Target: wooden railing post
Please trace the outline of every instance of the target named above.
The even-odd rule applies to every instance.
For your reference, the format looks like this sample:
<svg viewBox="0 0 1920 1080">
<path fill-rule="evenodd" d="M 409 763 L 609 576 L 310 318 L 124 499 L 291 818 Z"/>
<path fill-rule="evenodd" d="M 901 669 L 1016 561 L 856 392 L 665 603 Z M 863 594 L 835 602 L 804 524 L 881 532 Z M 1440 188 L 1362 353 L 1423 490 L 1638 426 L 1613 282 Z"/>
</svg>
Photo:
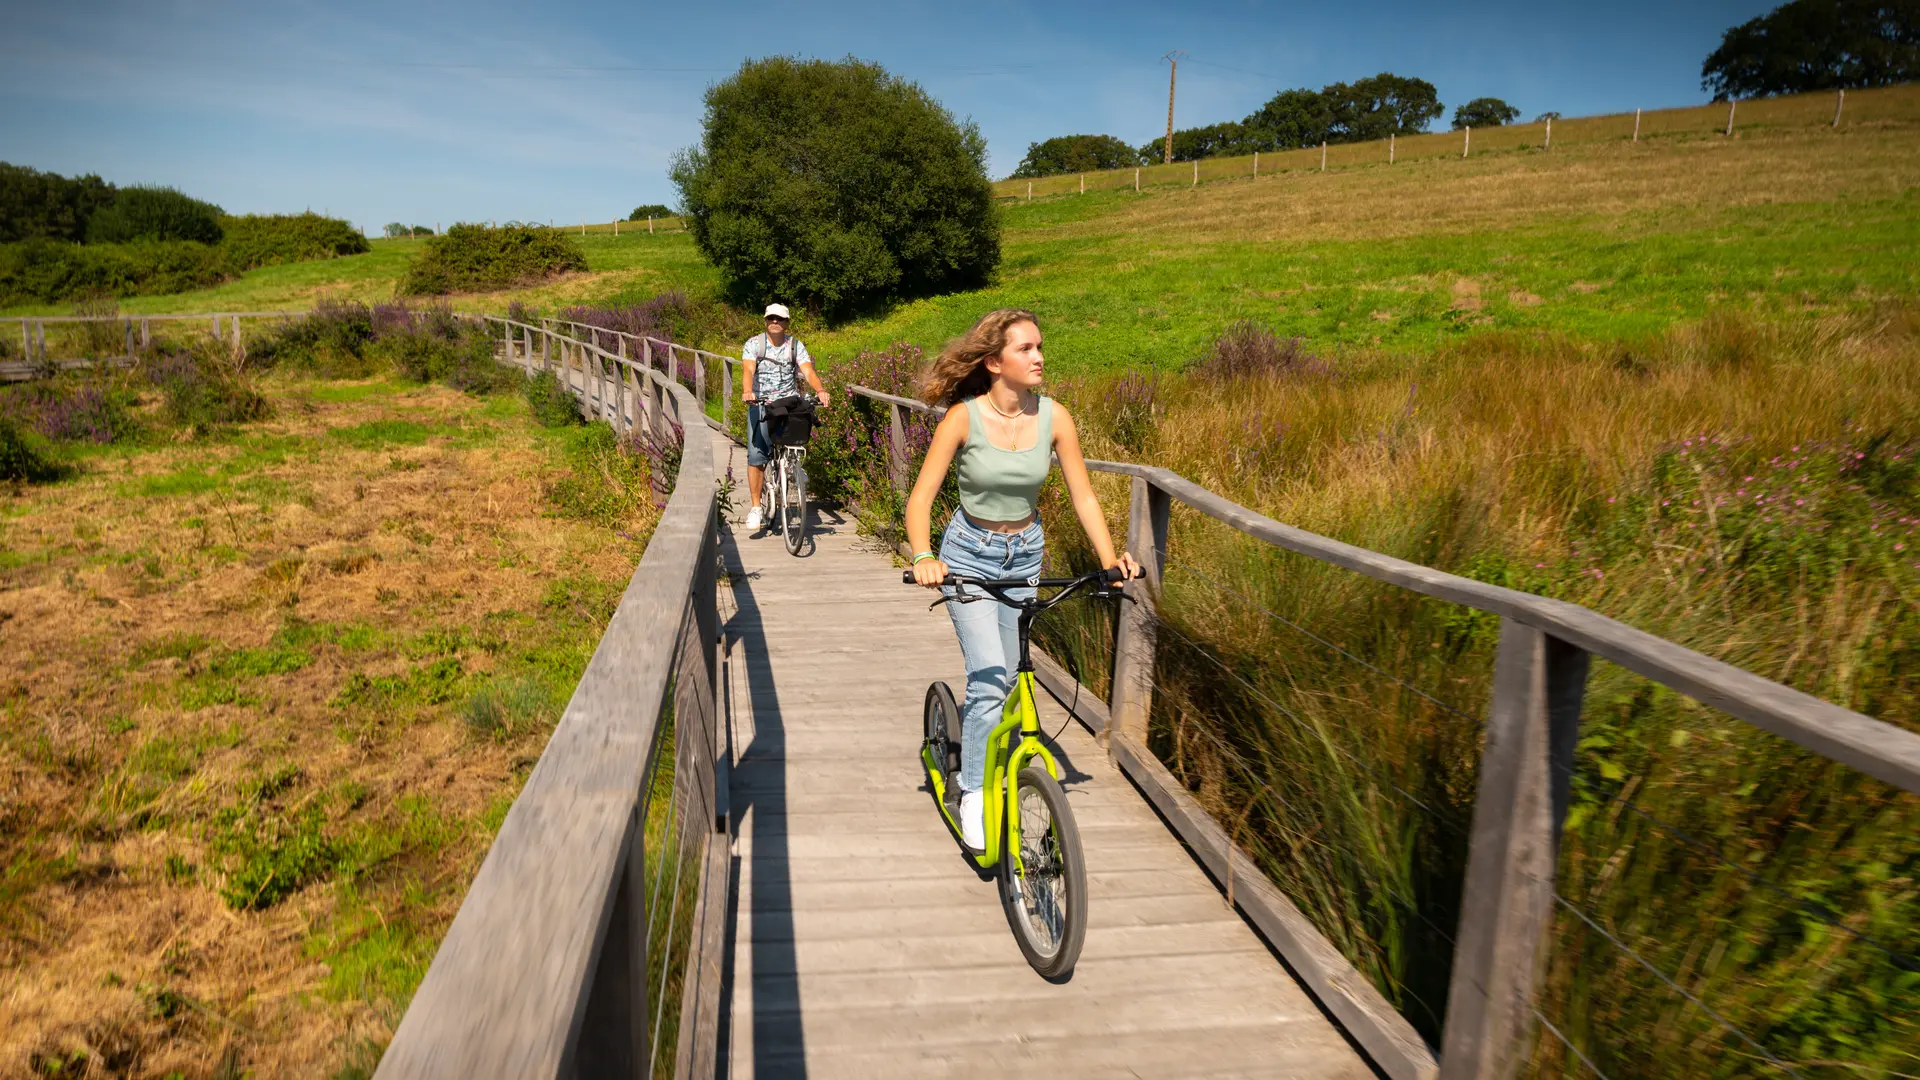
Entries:
<svg viewBox="0 0 1920 1080">
<path fill-rule="evenodd" d="M 896 403 L 889 403 L 890 416 L 889 453 L 891 477 L 894 488 L 900 495 L 905 496 L 909 489 L 908 471 L 910 466 L 902 408 Z"/>
<path fill-rule="evenodd" d="M 124 333 L 124 338 L 126 358 L 130 365 L 135 361 L 135 336 L 133 322 L 130 317 L 125 320 Z"/>
<path fill-rule="evenodd" d="M 140 325 L 140 344 L 143 349 L 151 347 L 151 333 L 150 320 L 142 318 Z"/>
<path fill-rule="evenodd" d="M 1533 628 L 1504 618 L 1498 648 L 1455 947 L 1441 1057 L 1440 1080 L 1505 1080 L 1515 1075 L 1524 1061 L 1534 1026 L 1533 1003 L 1546 956 L 1546 934 L 1552 921 L 1556 859 L 1589 659 L 1586 652 Z"/>
<path fill-rule="evenodd" d="M 694 392 L 696 400 L 700 403 L 703 412 L 707 401 L 705 389 L 707 357 L 696 349 L 693 353 L 695 364 Z"/>
<path fill-rule="evenodd" d="M 1145 746 L 1151 705 L 1154 667 L 1154 617 L 1164 567 L 1171 501 L 1167 493 L 1141 477 L 1132 478 L 1127 548 L 1145 572 L 1145 583 L 1130 583 L 1126 590 L 1137 602 L 1122 605 L 1115 644 L 1110 711 L 1117 732 Z"/>
<path fill-rule="evenodd" d="M 732 364 L 726 359 L 722 359 L 720 367 L 722 380 L 722 426 L 724 430 L 731 431 L 730 418 L 731 402 L 733 398 Z"/>
<path fill-rule="evenodd" d="M 502 358 L 505 363 L 514 363 L 513 336 L 513 328 L 511 323 L 503 320 L 502 330 L 503 338 L 503 353 Z"/>
</svg>

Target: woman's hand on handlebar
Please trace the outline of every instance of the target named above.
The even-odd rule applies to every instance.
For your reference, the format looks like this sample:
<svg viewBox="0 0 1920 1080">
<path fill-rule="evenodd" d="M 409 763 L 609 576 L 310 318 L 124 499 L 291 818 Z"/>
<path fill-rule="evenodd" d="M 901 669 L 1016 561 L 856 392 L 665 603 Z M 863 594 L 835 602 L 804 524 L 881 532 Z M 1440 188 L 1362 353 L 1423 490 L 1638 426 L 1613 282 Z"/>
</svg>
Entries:
<svg viewBox="0 0 1920 1080">
<path fill-rule="evenodd" d="M 945 563 L 937 558 L 921 560 L 913 565 L 912 572 L 915 583 L 924 587 L 932 588 L 940 586 L 948 576 L 949 570 Z"/>
<path fill-rule="evenodd" d="M 1134 559 L 1130 553 L 1122 552 L 1114 564 L 1114 568 L 1119 568 L 1123 574 L 1122 580 L 1129 580 L 1142 577 L 1144 573 L 1143 569 Z"/>
</svg>

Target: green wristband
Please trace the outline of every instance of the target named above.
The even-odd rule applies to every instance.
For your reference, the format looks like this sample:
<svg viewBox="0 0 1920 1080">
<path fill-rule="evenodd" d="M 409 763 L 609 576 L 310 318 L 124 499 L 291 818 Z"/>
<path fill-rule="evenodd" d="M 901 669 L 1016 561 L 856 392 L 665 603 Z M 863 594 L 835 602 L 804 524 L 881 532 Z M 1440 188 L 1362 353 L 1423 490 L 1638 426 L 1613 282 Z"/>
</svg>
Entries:
<svg viewBox="0 0 1920 1080">
<path fill-rule="evenodd" d="M 930 551 L 916 554 L 912 559 L 912 563 L 916 565 L 921 561 L 935 558 L 935 555 Z"/>
</svg>

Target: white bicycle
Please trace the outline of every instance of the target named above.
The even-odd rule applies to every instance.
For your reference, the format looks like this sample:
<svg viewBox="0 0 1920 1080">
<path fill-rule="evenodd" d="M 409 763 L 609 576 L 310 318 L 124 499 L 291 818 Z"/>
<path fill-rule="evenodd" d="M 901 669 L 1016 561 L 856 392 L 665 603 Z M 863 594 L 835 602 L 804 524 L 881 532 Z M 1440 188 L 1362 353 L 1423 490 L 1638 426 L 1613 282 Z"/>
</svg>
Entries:
<svg viewBox="0 0 1920 1080">
<path fill-rule="evenodd" d="M 810 439 L 814 405 L 805 399 L 793 399 L 805 403 L 791 408 L 781 417 L 770 417 L 768 422 L 774 451 L 767 467 L 762 490 L 761 509 L 765 526 L 779 531 L 790 554 L 798 556 L 807 538 L 810 526 L 805 466 L 806 442 Z"/>
</svg>

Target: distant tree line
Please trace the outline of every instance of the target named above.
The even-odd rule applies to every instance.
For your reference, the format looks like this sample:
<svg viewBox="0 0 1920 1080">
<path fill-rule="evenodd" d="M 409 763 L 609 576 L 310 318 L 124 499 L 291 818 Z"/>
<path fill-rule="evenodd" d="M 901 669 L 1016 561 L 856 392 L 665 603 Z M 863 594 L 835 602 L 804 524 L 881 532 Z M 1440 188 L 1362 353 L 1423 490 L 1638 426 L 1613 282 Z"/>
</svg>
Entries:
<svg viewBox="0 0 1920 1080">
<path fill-rule="evenodd" d="M 1240 120 L 1176 130 L 1172 137 L 1172 160 L 1181 161 L 1372 140 L 1422 132 L 1445 112 L 1432 82 L 1384 72 L 1369 78 L 1330 84 L 1318 90 L 1300 88 L 1281 91 L 1259 109 Z M 1161 163 L 1166 141 L 1159 137 L 1133 148 L 1109 135 L 1069 135 L 1033 143 L 1011 178 L 1027 178 Z M 1490 126 L 1513 121 L 1520 111 L 1496 98 L 1481 98 L 1460 107 L 1455 116 L 1455 126 Z"/>
<path fill-rule="evenodd" d="M 674 211 L 664 204 L 645 204 L 635 208 L 626 220 L 631 221 L 641 221 L 653 218 L 665 218 L 675 216 Z"/>
<path fill-rule="evenodd" d="M 435 229 L 420 225 L 410 225 L 399 222 L 390 222 L 384 226 L 384 235 L 389 238 L 418 237 L 430 237 L 435 235 Z"/>
<path fill-rule="evenodd" d="M 0 161 L 0 303 L 53 302 L 96 295 L 122 296 L 177 291 L 219 283 L 247 270 L 274 264 L 356 254 L 369 250 L 366 239 L 348 222 L 307 212 L 295 215 L 227 215 L 220 207 L 168 187 L 141 185 L 118 187 L 90 174 L 72 178 Z"/>
</svg>

